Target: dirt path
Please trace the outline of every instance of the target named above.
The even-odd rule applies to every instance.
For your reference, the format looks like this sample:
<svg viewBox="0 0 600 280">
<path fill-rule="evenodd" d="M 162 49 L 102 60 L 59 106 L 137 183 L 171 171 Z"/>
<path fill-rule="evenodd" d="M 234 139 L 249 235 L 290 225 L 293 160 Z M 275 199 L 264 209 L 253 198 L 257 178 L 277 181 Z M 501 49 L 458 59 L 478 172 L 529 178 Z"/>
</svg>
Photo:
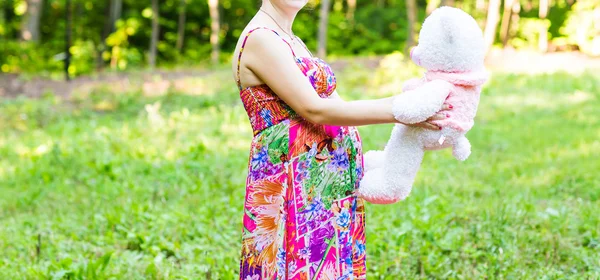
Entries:
<svg viewBox="0 0 600 280">
<path fill-rule="evenodd" d="M 562 71 L 575 74 L 591 69 L 600 71 L 600 57 L 590 57 L 584 54 L 577 52 L 561 52 L 542 54 L 542 53 L 527 51 L 518 51 L 507 49 L 505 50 L 496 50 L 491 52 L 486 59 L 486 64 L 488 68 L 495 71 L 516 73 L 521 74 L 538 74 Z"/>
<path fill-rule="evenodd" d="M 119 73 L 108 73 L 91 76 L 84 76 L 73 79 L 69 82 L 44 78 L 23 79 L 14 74 L 4 75 L 0 74 L 0 98 L 3 97 L 13 98 L 17 96 L 24 96 L 37 98 L 48 92 L 51 92 L 56 95 L 62 97 L 69 97 L 73 91 L 91 89 L 101 86 L 105 86 L 121 88 L 126 88 L 133 83 L 140 83 L 147 87 L 155 86 L 159 88 L 164 87 L 164 81 L 170 81 L 193 77 L 201 77 L 211 72 L 207 70 L 186 70 L 164 71 L 160 70 L 151 72 Z"/>
<path fill-rule="evenodd" d="M 67 98 L 76 90 L 90 90 L 99 86 L 107 86 L 119 88 L 127 88 L 133 82 L 141 82 L 145 88 L 159 89 L 169 85 L 168 81 L 174 81 L 187 78 L 201 77 L 209 73 L 209 70 L 171 70 L 165 71 L 125 73 L 111 73 L 80 77 L 68 82 L 39 78 L 34 78 L 29 80 L 23 79 L 16 75 L 0 75 L 0 98 L 13 98 L 17 96 L 38 97 L 49 91 L 56 95 Z M 536 52 L 505 50 L 493 50 L 486 59 L 486 64 L 489 70 L 504 72 L 535 74 L 563 71 L 571 73 L 576 73 L 591 69 L 600 69 L 600 58 L 591 58 L 578 52 L 540 54 Z M 360 57 L 349 59 L 332 60 L 331 64 L 335 71 L 342 71 L 351 64 L 358 64 L 370 69 L 376 69 L 383 56 L 378 57 Z"/>
</svg>

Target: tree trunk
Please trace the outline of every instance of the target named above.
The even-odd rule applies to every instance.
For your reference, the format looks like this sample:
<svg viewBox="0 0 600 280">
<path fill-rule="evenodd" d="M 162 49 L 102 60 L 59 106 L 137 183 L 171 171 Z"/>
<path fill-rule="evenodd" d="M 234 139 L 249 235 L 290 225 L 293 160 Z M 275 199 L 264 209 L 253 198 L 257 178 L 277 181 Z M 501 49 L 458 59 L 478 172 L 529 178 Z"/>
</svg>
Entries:
<svg viewBox="0 0 600 280">
<path fill-rule="evenodd" d="M 43 0 L 27 0 L 27 8 L 22 29 L 21 35 L 21 39 L 25 41 L 31 41 L 38 42 L 40 38 L 40 20 L 42 12 L 43 4 Z"/>
<path fill-rule="evenodd" d="M 544 24 L 540 25 L 538 48 L 540 52 L 546 52 L 548 47 L 548 27 L 545 23 L 545 20 L 544 23 Z M 540 0 L 539 7 L 539 17 L 542 21 L 546 19 L 548 11 L 548 0 Z"/>
<path fill-rule="evenodd" d="M 65 56 L 64 65 L 65 77 L 66 81 L 70 81 L 70 75 L 69 71 L 70 65 L 71 55 L 70 51 L 72 30 L 71 25 L 72 25 L 71 6 L 71 0 L 66 0 L 65 15 L 65 19 L 66 23 L 65 28 L 66 28 L 65 33 Z"/>
<path fill-rule="evenodd" d="M 217 64 L 219 62 L 220 50 L 219 40 L 220 26 L 220 18 L 218 6 L 219 3 L 218 0 L 208 0 L 210 17 L 211 19 L 211 30 L 210 41 L 212 48 L 211 59 L 213 64 Z"/>
<path fill-rule="evenodd" d="M 426 14 L 427 16 L 431 14 L 440 4 L 440 1 L 438 0 L 428 0 L 427 3 L 426 10 Z"/>
<path fill-rule="evenodd" d="M 330 0 L 322 0 L 320 10 L 320 18 L 318 36 L 318 56 L 324 59 L 327 53 L 326 49 L 327 39 L 327 33 L 328 21 L 330 5 Z"/>
<path fill-rule="evenodd" d="M 485 4 L 485 0 L 476 0 L 476 10 L 480 12 L 485 12 L 486 7 Z"/>
<path fill-rule="evenodd" d="M 454 7 L 455 5 L 455 0 L 442 0 L 441 2 L 441 6 L 447 6 Z"/>
<path fill-rule="evenodd" d="M 347 0 L 348 9 L 347 12 L 346 17 L 352 24 L 354 21 L 354 15 L 356 7 L 356 4 L 357 0 Z"/>
<path fill-rule="evenodd" d="M 0 26 L 4 26 L 6 22 L 5 7 L 2 5 L 0 5 Z M 0 38 L 1 40 L 4 36 L 8 37 L 5 30 L 5 32 L 4 33 L 0 33 Z"/>
<path fill-rule="evenodd" d="M 184 40 L 185 33 L 186 15 L 186 8 L 187 4 L 186 0 L 181 0 L 180 6 L 179 9 L 178 32 L 177 40 L 176 44 L 176 48 L 180 54 L 182 52 Z"/>
<path fill-rule="evenodd" d="M 510 23 L 512 16 L 513 4 L 513 0 L 504 0 L 504 7 L 501 24 L 500 34 L 500 38 L 504 47 L 506 47 L 508 40 L 509 33 Z"/>
<path fill-rule="evenodd" d="M 508 41 L 509 40 L 511 35 L 510 32 L 514 27 L 519 25 L 519 24 L 521 5 L 519 1 L 515 0 L 513 3 L 512 8 L 512 16 L 510 22 L 509 21 L 508 33 L 506 38 L 507 42 L 504 42 L 504 46 L 506 46 Z"/>
<path fill-rule="evenodd" d="M 407 31 L 408 36 L 405 47 L 404 52 L 405 53 L 407 59 L 409 56 L 409 51 L 412 46 L 414 46 L 415 42 L 415 29 L 417 13 L 417 9 L 416 0 L 406 0 L 406 4 L 408 24 L 407 29 L 408 27 L 408 33 Z"/>
<path fill-rule="evenodd" d="M 151 40 L 150 47 L 149 62 L 151 69 L 154 69 L 156 65 L 157 46 L 159 33 L 159 9 L 158 0 L 152 0 L 152 27 Z"/>
<path fill-rule="evenodd" d="M 109 5 L 107 6 L 106 13 L 107 17 L 106 18 L 102 35 L 103 40 L 105 40 L 108 36 L 110 34 L 115 31 L 115 22 L 121 17 L 122 7 L 122 0 L 111 0 Z"/>
<path fill-rule="evenodd" d="M 115 24 L 117 20 L 121 18 L 122 10 L 123 0 L 111 0 L 109 5 L 106 7 L 105 12 L 106 18 L 103 30 L 101 37 L 100 43 L 97 50 L 96 64 L 98 71 L 104 66 L 104 62 L 102 54 L 106 49 L 106 39 L 109 35 L 115 31 Z"/>
<path fill-rule="evenodd" d="M 495 40 L 497 27 L 499 19 L 500 5 L 501 4 L 500 0 L 490 0 L 489 4 L 488 11 L 484 33 L 484 37 L 486 48 L 486 53 L 490 50 Z"/>
<path fill-rule="evenodd" d="M 525 1 L 523 8 L 524 11 L 527 12 L 531 11 L 533 8 L 533 0 L 529 0 Z"/>
<path fill-rule="evenodd" d="M 113 32 L 115 27 L 115 23 L 121 16 L 122 10 L 123 0 L 112 0 L 111 3 L 110 22 L 110 31 Z"/>
</svg>

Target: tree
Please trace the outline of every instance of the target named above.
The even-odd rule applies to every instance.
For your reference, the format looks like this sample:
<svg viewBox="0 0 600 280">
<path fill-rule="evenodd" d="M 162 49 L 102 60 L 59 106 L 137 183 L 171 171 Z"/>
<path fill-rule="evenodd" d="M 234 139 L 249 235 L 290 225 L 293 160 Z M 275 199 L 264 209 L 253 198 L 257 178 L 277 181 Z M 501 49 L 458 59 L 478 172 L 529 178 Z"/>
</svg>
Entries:
<svg viewBox="0 0 600 280">
<path fill-rule="evenodd" d="M 415 29 L 417 13 L 417 9 L 416 0 L 406 0 L 407 17 L 408 21 L 407 29 L 407 39 L 404 51 L 405 54 L 408 54 L 410 49 L 415 43 Z"/>
<path fill-rule="evenodd" d="M 490 50 L 495 40 L 496 32 L 499 19 L 500 4 L 500 0 L 490 0 L 489 3 L 488 11 L 485 28 L 484 33 L 484 39 L 486 47 L 486 52 Z"/>
<path fill-rule="evenodd" d="M 477 11 L 485 11 L 485 0 L 476 0 L 476 4 L 475 6 Z"/>
<path fill-rule="evenodd" d="M 180 3 L 179 10 L 178 29 L 177 36 L 176 49 L 177 49 L 180 54 L 183 48 L 183 47 L 185 32 L 186 17 L 186 13 L 187 1 L 185 0 L 181 0 Z"/>
<path fill-rule="evenodd" d="M 43 0 L 27 0 L 27 7 L 21 34 L 21 39 L 25 41 L 31 41 L 38 42 L 40 38 L 40 21 L 43 5 Z"/>
<path fill-rule="evenodd" d="M 152 0 L 152 30 L 150 47 L 149 62 L 151 68 L 154 69 L 156 65 L 156 59 L 157 47 L 159 32 L 159 11 L 158 0 Z"/>
<path fill-rule="evenodd" d="M 427 17 L 429 15 L 439 6 L 440 2 L 439 0 L 428 0 L 427 3 L 426 9 L 426 13 Z"/>
<path fill-rule="evenodd" d="M 329 14 L 330 4 L 330 0 L 321 0 L 320 15 L 319 21 L 318 42 L 318 56 L 322 58 L 326 56 L 327 33 Z"/>
<path fill-rule="evenodd" d="M 455 5 L 455 0 L 441 0 L 441 6 L 447 6 L 454 7 Z"/>
<path fill-rule="evenodd" d="M 110 12 L 108 22 L 110 32 L 113 32 L 115 27 L 115 23 L 121 16 L 122 10 L 123 0 L 111 0 L 110 5 Z"/>
<path fill-rule="evenodd" d="M 357 0 L 347 0 L 347 5 L 348 7 L 346 15 L 347 20 L 349 20 L 352 24 L 354 21 L 354 13 L 356 9 L 356 4 Z"/>
<path fill-rule="evenodd" d="M 71 5 L 71 0 L 66 0 L 65 15 L 66 24 L 65 27 L 66 28 L 65 33 L 65 51 L 66 57 L 65 55 L 64 65 L 65 77 L 66 81 L 70 81 L 70 75 L 69 70 L 70 66 L 71 54 L 70 50 L 71 44 L 72 27 L 71 29 L 72 22 Z"/>
<path fill-rule="evenodd" d="M 548 43 L 548 25 L 544 23 L 540 25 L 539 43 L 538 48 L 540 52 L 545 52 L 547 51 Z M 548 0 L 540 0 L 539 5 L 539 17 L 541 20 L 545 20 L 547 16 L 549 5 Z"/>
<path fill-rule="evenodd" d="M 3 5 L 0 5 L 0 38 L 2 38 L 5 34 L 6 33 L 5 28 L 6 21 L 5 16 L 5 11 Z"/>
<path fill-rule="evenodd" d="M 504 0 L 504 9 L 502 17 L 501 25 L 500 30 L 500 40 L 502 41 L 503 47 L 506 47 L 508 41 L 511 18 L 512 18 L 513 3 L 517 1 L 511 0 Z"/>
<path fill-rule="evenodd" d="M 220 54 L 219 34 L 220 32 L 220 16 L 218 6 L 219 3 L 218 0 L 208 0 L 209 8 L 209 12 L 211 20 L 211 29 L 210 42 L 212 46 L 211 59 L 213 64 L 218 63 Z"/>
<path fill-rule="evenodd" d="M 97 50 L 98 54 L 96 58 L 96 65 L 99 70 L 103 67 L 104 63 L 102 56 L 102 52 L 106 51 L 106 39 L 111 33 L 115 31 L 115 24 L 117 20 L 121 18 L 122 8 L 123 4 L 122 0 L 111 0 L 109 5 L 106 7 L 105 14 L 107 14 L 100 40 L 100 43 Z"/>
</svg>

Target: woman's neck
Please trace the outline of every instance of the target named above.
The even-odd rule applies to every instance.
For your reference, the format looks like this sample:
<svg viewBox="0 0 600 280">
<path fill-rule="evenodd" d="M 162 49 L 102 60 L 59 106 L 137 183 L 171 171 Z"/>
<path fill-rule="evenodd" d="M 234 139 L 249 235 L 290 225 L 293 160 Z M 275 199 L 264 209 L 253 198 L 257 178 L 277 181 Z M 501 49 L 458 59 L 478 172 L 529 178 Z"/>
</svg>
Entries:
<svg viewBox="0 0 600 280">
<path fill-rule="evenodd" d="M 297 13 L 298 12 L 291 13 L 279 8 L 272 4 L 268 1 L 264 1 L 260 9 L 267 13 L 269 15 L 275 20 L 277 25 L 284 29 L 283 31 L 287 32 L 288 34 L 292 34 L 292 28 L 293 22 Z"/>
</svg>

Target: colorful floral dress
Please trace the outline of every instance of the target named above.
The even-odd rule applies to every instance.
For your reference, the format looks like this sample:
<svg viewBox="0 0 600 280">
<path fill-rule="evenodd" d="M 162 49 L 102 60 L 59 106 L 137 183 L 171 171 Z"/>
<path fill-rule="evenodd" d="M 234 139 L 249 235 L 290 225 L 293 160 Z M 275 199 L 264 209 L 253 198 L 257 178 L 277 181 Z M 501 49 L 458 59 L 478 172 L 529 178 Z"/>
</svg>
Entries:
<svg viewBox="0 0 600 280">
<path fill-rule="evenodd" d="M 357 128 L 318 125 L 308 122 L 297 114 L 287 105 L 266 85 L 242 88 L 239 79 L 239 63 L 248 36 L 256 30 L 265 28 L 255 28 L 246 35 L 238 57 L 238 84 L 241 98 L 250 120 L 254 133 L 250 154 L 244 207 L 240 280 L 274 279 L 365 279 L 366 263 L 364 221 L 365 217 L 363 201 L 353 194 L 363 174 L 361 142 Z M 335 90 L 336 81 L 330 67 L 322 60 L 312 57 L 298 57 L 294 55 L 298 66 L 322 98 L 328 98 Z"/>
</svg>

